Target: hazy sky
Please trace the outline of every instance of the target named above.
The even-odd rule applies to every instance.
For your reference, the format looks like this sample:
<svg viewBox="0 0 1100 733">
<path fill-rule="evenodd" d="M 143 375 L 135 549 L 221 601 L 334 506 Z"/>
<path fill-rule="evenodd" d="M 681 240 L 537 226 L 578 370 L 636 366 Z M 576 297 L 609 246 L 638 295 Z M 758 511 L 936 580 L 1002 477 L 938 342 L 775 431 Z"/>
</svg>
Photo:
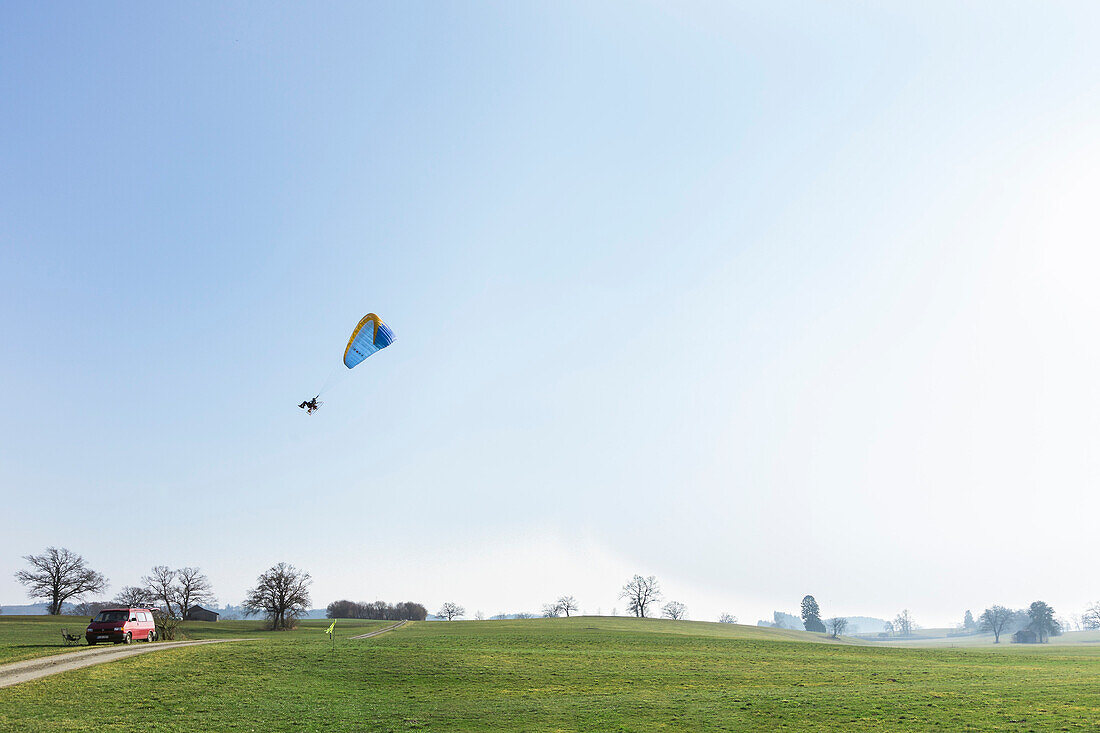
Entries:
<svg viewBox="0 0 1100 733">
<path fill-rule="evenodd" d="M 461 602 L 472 614 L 535 609 L 563 592 L 575 594 L 585 612 L 624 610 L 616 592 L 634 572 L 653 575 L 700 620 L 728 611 L 751 623 L 814 593 L 826 614 L 893 615 L 907 606 L 922 625 L 957 622 L 965 609 L 1046 599 L 1062 614 L 1100 598 L 1095 571 L 1100 463 L 1100 300 L 1096 194 L 1100 178 L 1100 6 L 1093 3 L 395 3 L 119 5 L 4 3 L 0 8 L 0 369 L 6 404 L 0 423 L 0 602 L 27 602 L 13 576 L 24 555 L 54 543 L 81 553 L 119 589 L 157 564 L 201 566 L 222 602 L 238 602 L 259 571 L 285 560 L 312 572 L 316 606 L 338 598 Z M 353 325 L 370 310 L 392 325 L 398 342 L 347 374 L 339 361 Z M 334 373 L 341 378 L 312 418 L 296 408 Z"/>
</svg>

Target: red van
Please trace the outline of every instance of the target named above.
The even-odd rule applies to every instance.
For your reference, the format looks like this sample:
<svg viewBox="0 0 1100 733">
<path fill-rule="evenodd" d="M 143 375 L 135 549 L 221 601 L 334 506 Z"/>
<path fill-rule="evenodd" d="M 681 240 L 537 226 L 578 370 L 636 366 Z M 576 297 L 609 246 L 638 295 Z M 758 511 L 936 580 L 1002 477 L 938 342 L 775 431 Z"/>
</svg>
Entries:
<svg viewBox="0 0 1100 733">
<path fill-rule="evenodd" d="M 145 608 L 115 608 L 103 610 L 91 620 L 86 630 L 86 640 L 89 645 L 94 645 L 99 642 L 128 643 L 134 640 L 156 641 L 156 629 L 152 610 Z"/>
</svg>

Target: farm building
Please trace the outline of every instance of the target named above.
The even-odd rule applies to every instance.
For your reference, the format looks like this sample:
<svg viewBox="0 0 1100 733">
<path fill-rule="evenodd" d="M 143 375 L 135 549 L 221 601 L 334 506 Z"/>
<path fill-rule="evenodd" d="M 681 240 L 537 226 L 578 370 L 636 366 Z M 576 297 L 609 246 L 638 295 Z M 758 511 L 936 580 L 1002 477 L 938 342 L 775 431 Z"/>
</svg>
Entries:
<svg viewBox="0 0 1100 733">
<path fill-rule="evenodd" d="M 218 621 L 219 613 L 205 609 L 198 605 L 194 605 L 186 610 L 184 617 L 185 620 L 214 622 Z"/>
<path fill-rule="evenodd" d="M 1041 639 L 1037 633 L 1029 629 L 1020 629 L 1013 636 L 1013 643 L 1040 643 Z"/>
</svg>

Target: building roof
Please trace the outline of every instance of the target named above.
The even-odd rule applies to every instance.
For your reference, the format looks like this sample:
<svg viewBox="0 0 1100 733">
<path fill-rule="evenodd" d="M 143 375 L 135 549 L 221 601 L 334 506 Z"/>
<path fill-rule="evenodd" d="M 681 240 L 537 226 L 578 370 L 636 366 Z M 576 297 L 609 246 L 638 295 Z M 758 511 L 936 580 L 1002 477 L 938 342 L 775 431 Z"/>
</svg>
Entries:
<svg viewBox="0 0 1100 733">
<path fill-rule="evenodd" d="M 220 615 L 219 613 L 204 608 L 196 604 L 187 609 L 187 614 L 197 610 L 216 615 Z"/>
</svg>

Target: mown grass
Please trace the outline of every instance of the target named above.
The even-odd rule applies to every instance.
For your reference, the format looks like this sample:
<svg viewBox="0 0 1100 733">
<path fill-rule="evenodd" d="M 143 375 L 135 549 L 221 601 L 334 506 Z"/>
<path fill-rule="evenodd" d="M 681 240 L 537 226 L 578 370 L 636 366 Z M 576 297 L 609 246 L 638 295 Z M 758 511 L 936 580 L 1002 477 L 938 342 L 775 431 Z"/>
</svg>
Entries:
<svg viewBox="0 0 1100 733">
<path fill-rule="evenodd" d="M 0 729 L 55 731 L 109 730 L 479 731 L 920 730 L 1093 730 L 1100 726 L 1100 649 L 1093 647 L 1006 647 L 1002 649 L 905 649 L 838 643 L 805 643 L 806 634 L 780 635 L 770 630 L 714 624 L 585 617 L 570 619 L 481 622 L 421 622 L 368 640 L 350 641 L 351 629 L 342 626 L 335 653 L 328 648 L 321 621 L 291 633 L 255 633 L 256 642 L 179 649 L 132 658 L 0 690 Z"/>
</svg>

